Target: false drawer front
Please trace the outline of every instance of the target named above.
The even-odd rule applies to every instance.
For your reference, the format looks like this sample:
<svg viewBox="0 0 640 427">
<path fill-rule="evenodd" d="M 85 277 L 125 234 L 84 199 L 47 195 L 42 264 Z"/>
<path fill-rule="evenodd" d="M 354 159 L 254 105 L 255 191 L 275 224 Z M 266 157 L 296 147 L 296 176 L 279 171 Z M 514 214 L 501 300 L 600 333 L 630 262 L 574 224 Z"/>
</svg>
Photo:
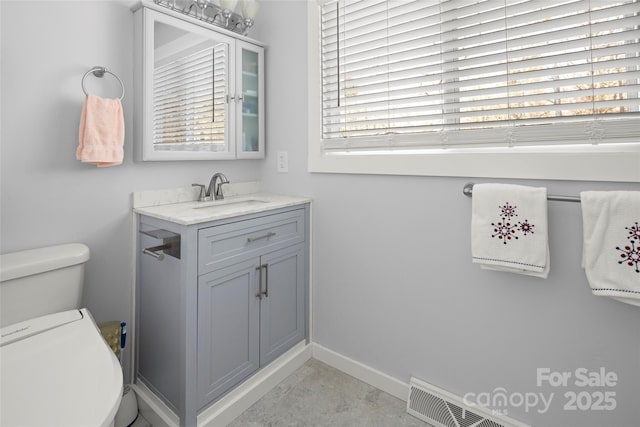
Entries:
<svg viewBox="0 0 640 427">
<path fill-rule="evenodd" d="M 268 215 L 258 218 L 236 222 L 219 226 L 214 226 L 199 230 L 198 241 L 198 274 L 201 275 L 232 264 L 304 241 L 304 209 Z"/>
</svg>

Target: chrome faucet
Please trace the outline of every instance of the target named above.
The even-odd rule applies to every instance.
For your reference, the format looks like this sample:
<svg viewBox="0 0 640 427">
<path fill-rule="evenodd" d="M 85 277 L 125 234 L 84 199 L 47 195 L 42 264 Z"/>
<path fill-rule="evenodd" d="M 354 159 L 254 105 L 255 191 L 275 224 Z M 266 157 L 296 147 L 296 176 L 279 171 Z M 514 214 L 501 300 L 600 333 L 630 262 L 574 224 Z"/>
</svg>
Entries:
<svg viewBox="0 0 640 427">
<path fill-rule="evenodd" d="M 209 184 L 208 188 L 202 184 L 197 184 L 195 183 L 191 185 L 201 188 L 200 189 L 198 200 L 201 202 L 206 201 L 217 200 L 221 200 L 225 198 L 222 191 L 222 184 L 228 184 L 229 182 L 227 178 L 224 174 L 220 173 L 215 173 L 212 177 Z M 218 179 L 221 182 L 217 183 Z"/>
<path fill-rule="evenodd" d="M 220 200 L 224 199 L 222 188 L 222 184 L 228 184 L 229 182 L 227 178 L 224 174 L 220 173 L 215 173 L 211 178 L 207 192 L 207 196 L 211 197 L 215 200 Z M 216 184 L 216 183 L 219 178 L 220 183 Z"/>
</svg>

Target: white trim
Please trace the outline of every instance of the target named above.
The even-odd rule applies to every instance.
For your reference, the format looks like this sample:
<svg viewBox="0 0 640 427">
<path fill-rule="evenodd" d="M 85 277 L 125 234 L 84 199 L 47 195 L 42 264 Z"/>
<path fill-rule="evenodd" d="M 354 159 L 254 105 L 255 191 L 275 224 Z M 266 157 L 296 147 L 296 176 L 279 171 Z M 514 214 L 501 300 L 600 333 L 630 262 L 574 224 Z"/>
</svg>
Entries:
<svg viewBox="0 0 640 427">
<path fill-rule="evenodd" d="M 314 242 L 313 222 L 314 210 L 314 203 L 312 200 L 309 204 L 309 226 L 308 265 L 309 272 L 307 272 L 308 278 L 308 326 L 308 340 L 312 345 L 314 341 L 314 318 L 313 313 L 314 289 L 313 282 L 314 284 L 313 266 L 314 252 L 313 248 Z"/>
<path fill-rule="evenodd" d="M 522 150 L 516 147 L 499 152 L 488 150 L 480 154 L 455 150 L 436 150 L 427 154 L 326 155 L 321 148 L 321 80 L 319 62 L 319 19 L 317 2 L 307 2 L 308 35 L 307 39 L 308 97 L 308 168 L 310 172 L 439 176 L 572 180 L 640 182 L 640 144 L 631 145 L 627 152 L 606 146 L 570 147 L 562 152 L 542 147 L 531 153 L 532 149 Z"/>
<path fill-rule="evenodd" d="M 331 350 L 326 348 L 314 342 L 313 347 L 313 358 L 360 380 L 403 401 L 407 401 L 409 388 L 409 384 L 401 381 L 393 377 L 375 369 Z"/>
<path fill-rule="evenodd" d="M 131 238 L 131 244 L 134 249 L 130 256 L 131 267 L 130 274 L 130 290 L 131 304 L 129 312 L 129 323 L 126 325 L 127 329 L 127 336 L 124 350 L 126 351 L 128 345 L 128 352 L 123 353 L 123 359 L 126 354 L 125 360 L 128 362 L 128 382 L 132 384 L 135 379 L 136 367 L 136 354 L 137 350 L 136 343 L 137 337 L 136 304 L 137 300 L 136 296 L 137 270 L 137 252 L 134 248 L 137 248 L 138 228 L 138 216 L 132 210 L 130 214 Z"/>
<path fill-rule="evenodd" d="M 136 394 L 139 412 L 153 427 L 179 427 L 179 417 L 169 408 L 142 382 L 138 382 L 135 384 L 130 385 Z"/>
<path fill-rule="evenodd" d="M 606 181 L 623 182 L 640 182 L 640 146 L 633 152 L 613 152 L 606 150 L 596 152 L 532 153 L 508 153 L 460 153 L 446 152 L 426 154 L 362 155 L 327 155 L 319 152 L 319 147 L 310 139 L 308 168 L 310 172 L 438 176 L 565 180 Z"/>
</svg>

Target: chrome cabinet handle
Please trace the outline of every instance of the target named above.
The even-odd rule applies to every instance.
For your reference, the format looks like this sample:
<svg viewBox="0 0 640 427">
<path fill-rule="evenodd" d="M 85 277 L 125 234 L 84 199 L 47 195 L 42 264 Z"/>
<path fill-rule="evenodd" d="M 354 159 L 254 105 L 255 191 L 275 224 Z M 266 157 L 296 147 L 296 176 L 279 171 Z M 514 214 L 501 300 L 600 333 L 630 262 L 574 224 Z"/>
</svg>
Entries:
<svg viewBox="0 0 640 427">
<path fill-rule="evenodd" d="M 265 270 L 265 289 L 264 294 L 265 298 L 268 298 L 269 282 L 268 276 L 269 278 L 268 269 L 268 264 L 264 264 L 263 266 Z"/>
<path fill-rule="evenodd" d="M 264 239 L 267 239 L 276 235 L 276 233 L 274 232 L 269 232 L 264 235 L 257 237 L 251 238 L 247 238 L 247 243 L 250 243 Z"/>
<path fill-rule="evenodd" d="M 262 295 L 263 296 L 268 299 L 268 264 L 264 264 L 257 267 L 256 268 L 259 272 L 259 291 L 256 295 L 256 297 L 262 299 Z M 262 272 L 263 268 L 265 271 L 265 289 L 266 290 L 262 291 L 262 282 L 263 274 Z"/>
<path fill-rule="evenodd" d="M 260 299 L 262 299 L 263 292 L 262 291 L 262 266 L 259 266 L 255 268 L 257 269 L 259 273 L 259 281 L 258 285 L 259 285 L 258 291 L 260 291 L 255 295 Z"/>
</svg>

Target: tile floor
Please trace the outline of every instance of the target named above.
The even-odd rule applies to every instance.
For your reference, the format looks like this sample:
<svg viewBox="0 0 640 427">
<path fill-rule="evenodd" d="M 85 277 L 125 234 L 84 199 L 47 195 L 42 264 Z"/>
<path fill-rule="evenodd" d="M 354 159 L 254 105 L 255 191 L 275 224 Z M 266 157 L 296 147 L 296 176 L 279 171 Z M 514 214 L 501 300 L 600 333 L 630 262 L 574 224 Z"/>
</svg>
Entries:
<svg viewBox="0 0 640 427">
<path fill-rule="evenodd" d="M 340 427 L 402 427 L 407 426 L 424 427 L 429 425 L 406 413 L 406 403 L 396 398 L 314 359 L 311 359 L 232 422 L 229 427 Z"/>
</svg>

